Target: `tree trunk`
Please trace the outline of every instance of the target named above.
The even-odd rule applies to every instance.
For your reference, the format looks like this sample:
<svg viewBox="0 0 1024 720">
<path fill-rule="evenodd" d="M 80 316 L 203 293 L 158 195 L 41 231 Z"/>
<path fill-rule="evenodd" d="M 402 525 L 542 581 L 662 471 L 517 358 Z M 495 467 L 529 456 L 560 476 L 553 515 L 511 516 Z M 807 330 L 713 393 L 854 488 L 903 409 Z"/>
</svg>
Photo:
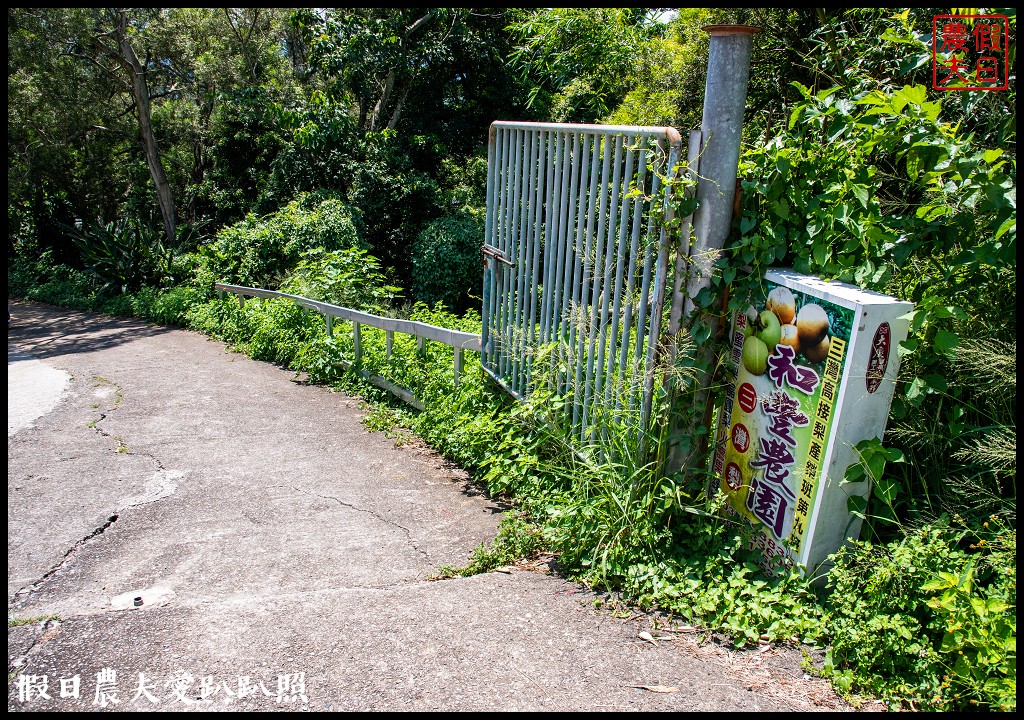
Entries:
<svg viewBox="0 0 1024 720">
<path fill-rule="evenodd" d="M 370 99 L 364 96 L 360 98 L 359 107 L 359 113 L 358 128 L 361 130 L 365 129 L 365 125 L 368 113 L 369 103 Z"/>
<path fill-rule="evenodd" d="M 372 112 L 370 127 L 371 132 L 376 131 L 381 115 L 386 106 L 393 88 L 395 79 L 395 73 L 392 69 L 387 75 L 381 95 Z"/>
<path fill-rule="evenodd" d="M 387 126 L 387 129 L 394 129 L 399 120 L 406 100 L 411 89 L 411 83 L 405 85 L 399 96 L 390 120 Z"/>
<path fill-rule="evenodd" d="M 160 158 L 152 124 L 149 92 L 145 72 L 127 36 L 127 13 L 122 10 L 117 12 L 115 27 L 115 36 L 121 55 L 122 64 L 130 74 L 130 87 L 138 117 L 140 134 L 143 142 L 148 166 L 156 188 L 157 197 L 168 241 L 172 247 L 176 241 L 176 213 L 172 192 Z"/>
</svg>

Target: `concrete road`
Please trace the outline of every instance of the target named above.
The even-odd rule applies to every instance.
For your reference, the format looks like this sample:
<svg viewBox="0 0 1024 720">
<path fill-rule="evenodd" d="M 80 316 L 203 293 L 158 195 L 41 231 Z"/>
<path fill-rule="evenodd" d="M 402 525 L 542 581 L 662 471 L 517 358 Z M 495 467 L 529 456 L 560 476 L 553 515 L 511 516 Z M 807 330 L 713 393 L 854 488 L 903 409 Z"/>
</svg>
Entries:
<svg viewBox="0 0 1024 720">
<path fill-rule="evenodd" d="M 805 677 L 795 648 L 731 653 L 688 632 L 661 632 L 650 616 L 619 617 L 595 606 L 588 591 L 546 571 L 515 570 L 441 582 L 427 579 L 442 564 L 465 564 L 473 548 L 495 534 L 501 511 L 458 470 L 424 447 L 402 445 L 364 428 L 358 399 L 296 382 L 286 369 L 250 360 L 199 334 L 13 301 L 14 322 L 9 332 L 8 556 L 9 710 L 630 710 L 849 710 L 822 681 Z M 644 641 L 643 630 L 666 640 Z"/>
</svg>

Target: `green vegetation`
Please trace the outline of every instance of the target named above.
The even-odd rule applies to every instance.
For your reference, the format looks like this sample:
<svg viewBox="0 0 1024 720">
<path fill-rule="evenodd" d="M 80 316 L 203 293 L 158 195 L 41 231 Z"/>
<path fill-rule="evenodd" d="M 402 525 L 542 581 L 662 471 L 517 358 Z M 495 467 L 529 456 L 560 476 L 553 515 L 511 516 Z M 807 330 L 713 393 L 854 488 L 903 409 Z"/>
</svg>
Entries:
<svg viewBox="0 0 1024 720">
<path fill-rule="evenodd" d="M 439 569 L 440 577 L 484 572 L 548 550 L 570 577 L 644 608 L 657 608 L 746 645 L 763 641 L 813 644 L 828 651 L 820 672 L 851 697 L 870 695 L 913 708 L 1015 710 L 1016 554 L 1016 229 L 1015 80 L 1002 92 L 937 92 L 931 89 L 931 15 L 922 10 L 682 10 L 667 23 L 641 9 L 153 9 L 17 8 L 9 11 L 8 296 L 191 328 L 367 400 L 367 427 L 401 437 L 414 431 L 511 506 L 496 540 L 477 549 L 465 567 Z M 666 474 L 660 462 L 675 429 L 627 414 L 597 418 L 593 444 L 572 439 L 560 412 L 572 398 L 557 397 L 543 381 L 522 405 L 494 387 L 471 352 L 456 388 L 451 347 L 396 334 L 389 359 L 384 332 L 362 327 L 362 367 L 410 389 L 425 405 L 418 413 L 344 369 L 354 350 L 350 325 L 339 321 L 331 338 L 321 317 L 284 300 L 238 302 L 213 293 L 214 281 L 269 287 L 372 312 L 478 333 L 487 127 L 496 119 L 698 125 L 708 44 L 700 25 L 722 21 L 758 24 L 740 170 L 743 193 L 735 225 L 681 341 L 684 349 L 665 373 L 674 390 L 658 398 L 685 420 L 704 416 L 696 378 L 720 378 L 723 352 L 713 331 L 772 266 L 784 266 L 910 300 L 915 308 L 885 442 L 864 442 L 846 480 L 873 479 L 861 540 L 835 554 L 829 574 L 815 585 L 795 572 L 767 579 L 754 565 L 750 539 L 720 514 L 721 498 L 708 495 L 707 432 L 686 437 L 687 470 Z M 145 99 L 104 43 L 120 31 L 145 63 Z M 537 365 L 557 373 L 558 346 L 535 349 Z M 1015 63 L 1015 11 L 1002 10 L 1010 19 L 1008 57 Z"/>
<path fill-rule="evenodd" d="M 60 619 L 59 615 L 50 615 L 26 617 L 20 617 L 11 613 L 8 619 L 8 627 L 12 628 L 40 622 L 55 621 L 59 621 Z"/>
</svg>

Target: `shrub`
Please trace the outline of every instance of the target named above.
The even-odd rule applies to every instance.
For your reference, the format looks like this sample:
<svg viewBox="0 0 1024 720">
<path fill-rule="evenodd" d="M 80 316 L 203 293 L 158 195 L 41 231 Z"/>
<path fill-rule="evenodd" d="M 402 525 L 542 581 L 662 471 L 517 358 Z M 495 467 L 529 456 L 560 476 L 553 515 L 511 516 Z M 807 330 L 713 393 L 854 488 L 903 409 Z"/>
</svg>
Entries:
<svg viewBox="0 0 1024 720">
<path fill-rule="evenodd" d="M 824 671 L 842 691 L 867 691 L 886 699 L 906 701 L 913 706 L 942 710 L 966 709 L 977 706 L 999 709 L 1015 708 L 1015 532 L 995 516 L 975 530 L 955 529 L 945 522 L 924 526 L 898 541 L 876 545 L 862 540 L 838 552 L 828 582 L 831 593 L 826 627 L 831 646 L 827 653 Z M 966 549 L 960 546 L 975 539 Z"/>
<path fill-rule="evenodd" d="M 350 208 L 337 199 L 310 194 L 290 203 L 283 209 L 263 217 L 248 216 L 245 220 L 222 229 L 211 244 L 203 248 L 197 273 L 203 283 L 219 281 L 250 286 L 276 288 L 283 278 L 294 269 L 302 256 L 312 250 L 321 249 L 329 251 L 362 246 Z"/>
<path fill-rule="evenodd" d="M 482 283 L 482 258 L 480 250 L 483 241 L 484 229 L 481 216 L 466 209 L 455 215 L 434 220 L 419 234 L 413 246 L 412 255 L 412 288 L 416 299 L 431 305 L 441 302 L 453 309 L 463 309 L 470 304 L 470 297 L 479 294 Z"/>
<path fill-rule="evenodd" d="M 318 249 L 307 251 L 294 270 L 281 285 L 282 291 L 349 308 L 371 312 L 381 312 L 401 289 L 387 284 L 377 259 L 361 248 L 347 248 L 342 250 L 328 251 Z"/>
<path fill-rule="evenodd" d="M 51 252 L 47 249 L 36 261 L 19 255 L 8 260 L 8 295 L 12 297 L 82 310 L 91 310 L 96 302 L 96 290 L 92 278 L 84 272 L 61 264 L 53 264 Z"/>
<path fill-rule="evenodd" d="M 82 230 L 67 226 L 63 227 L 71 236 L 82 257 L 87 272 L 94 277 L 99 286 L 98 295 L 105 296 L 132 292 L 147 284 L 157 284 L 168 274 L 171 264 L 171 253 L 164 245 L 161 231 L 148 226 L 137 218 L 124 217 L 105 224 L 96 224 Z"/>
</svg>

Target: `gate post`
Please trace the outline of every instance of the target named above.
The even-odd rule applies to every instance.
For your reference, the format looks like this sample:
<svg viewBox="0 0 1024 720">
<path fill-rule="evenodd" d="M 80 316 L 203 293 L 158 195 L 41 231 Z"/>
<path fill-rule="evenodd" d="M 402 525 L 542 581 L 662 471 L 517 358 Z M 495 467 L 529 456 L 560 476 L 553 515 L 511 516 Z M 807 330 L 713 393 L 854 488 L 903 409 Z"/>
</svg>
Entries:
<svg viewBox="0 0 1024 720">
<path fill-rule="evenodd" d="M 701 129 L 702 145 L 697 193 L 698 206 L 694 214 L 694 232 L 696 239 L 690 258 L 720 250 L 731 230 L 743 121 L 749 76 L 752 39 L 759 28 L 743 25 L 713 25 L 702 28 L 710 34 L 709 55 Z M 710 275 L 695 272 L 691 262 L 691 272 L 688 280 L 684 316 L 689 317 L 694 309 L 693 297 L 710 284 Z"/>
<path fill-rule="evenodd" d="M 700 137 L 699 175 L 696 192 L 698 204 L 693 216 L 693 239 L 686 262 L 686 284 L 684 297 L 675 299 L 682 302 L 682 324 L 691 326 L 695 307 L 694 299 L 701 290 L 709 287 L 711 278 L 709 256 L 722 249 L 731 230 L 736 189 L 738 164 L 749 75 L 753 36 L 760 28 L 744 25 L 711 25 L 701 28 L 710 34 L 707 74 Z M 685 464 L 687 454 L 678 444 L 678 438 L 685 435 L 692 438 L 700 427 L 677 427 L 677 417 L 670 420 L 675 443 L 670 440 L 667 470 L 677 470 Z M 707 389 L 711 378 L 698 378 L 697 407 L 707 403 Z M 703 419 L 703 427 L 710 426 L 710 405 Z M 712 336 L 718 331 L 713 319 Z"/>
</svg>

